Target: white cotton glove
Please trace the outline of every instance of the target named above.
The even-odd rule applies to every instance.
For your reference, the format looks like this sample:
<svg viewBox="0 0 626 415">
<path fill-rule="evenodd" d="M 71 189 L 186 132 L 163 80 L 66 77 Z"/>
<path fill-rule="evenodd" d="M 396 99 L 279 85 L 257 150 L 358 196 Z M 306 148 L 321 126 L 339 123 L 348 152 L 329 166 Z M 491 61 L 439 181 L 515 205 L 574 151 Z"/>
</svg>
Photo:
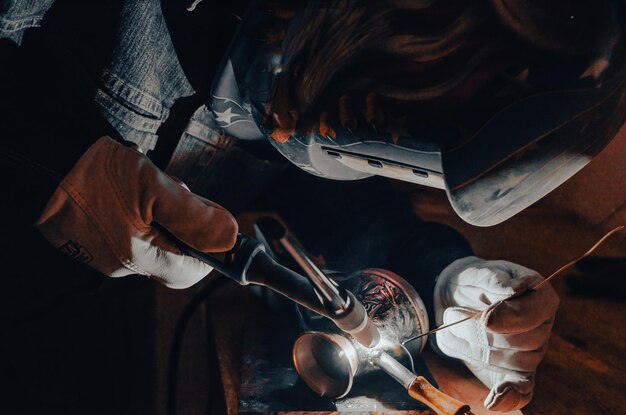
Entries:
<svg viewBox="0 0 626 415">
<path fill-rule="evenodd" d="M 196 259 L 182 254 L 172 239 L 171 235 L 195 249 L 205 252 L 223 252 L 232 248 L 236 239 L 238 226 L 231 214 L 220 206 L 192 193 L 154 166 L 149 159 L 135 149 L 126 147 L 107 137 L 102 137 L 89 148 L 59 185 L 35 225 L 47 240 L 63 252 L 111 277 L 120 277 L 132 274 L 139 274 L 151 277 L 170 288 L 185 288 L 194 284 L 211 272 L 211 267 Z"/>
<path fill-rule="evenodd" d="M 436 346 L 447 356 L 460 359 L 490 391 L 484 402 L 486 408 L 497 411 L 511 411 L 525 406 L 532 398 L 535 369 L 545 354 L 559 300 L 551 285 L 547 284 L 539 289 L 509 300 L 475 318 L 436 333 Z M 476 310 L 486 310 L 489 306 L 514 294 L 520 294 L 544 280 L 538 273 L 522 266 L 504 261 L 487 261 L 474 257 L 467 257 L 455 261 L 442 272 L 437 281 L 434 294 L 435 317 L 437 325 L 453 323 L 469 316 Z"/>
</svg>

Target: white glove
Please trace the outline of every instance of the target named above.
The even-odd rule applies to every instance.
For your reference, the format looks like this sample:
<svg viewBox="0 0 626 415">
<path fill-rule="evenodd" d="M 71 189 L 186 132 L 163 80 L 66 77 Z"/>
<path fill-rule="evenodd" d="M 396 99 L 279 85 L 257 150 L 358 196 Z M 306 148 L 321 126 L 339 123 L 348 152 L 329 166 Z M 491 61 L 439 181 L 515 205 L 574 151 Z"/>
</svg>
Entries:
<svg viewBox="0 0 626 415">
<path fill-rule="evenodd" d="M 532 398 L 535 370 L 545 354 L 559 300 L 551 285 L 547 284 L 536 291 L 529 292 L 519 297 L 508 300 L 495 308 L 486 311 L 480 316 L 436 333 L 436 346 L 447 356 L 460 359 L 490 391 L 484 402 L 485 408 L 498 411 L 511 411 L 525 406 Z M 466 257 L 453 262 L 439 276 L 434 293 L 435 316 L 437 325 L 453 323 L 469 316 L 476 310 L 486 310 L 489 306 L 514 294 L 520 294 L 544 280 L 538 273 L 522 266 L 504 261 L 487 261 L 474 257 Z"/>
<path fill-rule="evenodd" d="M 103 137 L 89 148 L 59 185 L 35 225 L 47 240 L 63 252 L 111 277 L 120 277 L 132 274 L 148 275 L 170 288 L 185 288 L 194 284 L 211 272 L 211 267 L 196 259 L 182 254 L 164 229 L 191 247 L 204 252 L 222 252 L 231 249 L 235 243 L 238 227 L 232 215 L 222 207 L 192 193 L 162 172 L 142 154 L 132 148 L 126 147 L 107 137 Z"/>
</svg>

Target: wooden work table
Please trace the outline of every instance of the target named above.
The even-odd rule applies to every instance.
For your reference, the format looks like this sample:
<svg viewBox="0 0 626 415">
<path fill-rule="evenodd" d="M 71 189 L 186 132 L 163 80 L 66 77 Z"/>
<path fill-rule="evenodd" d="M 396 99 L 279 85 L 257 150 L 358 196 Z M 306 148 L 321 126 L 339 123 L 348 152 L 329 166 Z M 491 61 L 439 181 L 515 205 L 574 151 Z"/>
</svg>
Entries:
<svg viewBox="0 0 626 415">
<path fill-rule="evenodd" d="M 626 414 L 626 370 L 626 334 L 623 328 L 626 322 L 626 303 L 617 299 L 580 297 L 572 294 L 568 289 L 565 278 L 560 277 L 553 284 L 560 296 L 561 302 L 547 354 L 538 371 L 534 399 L 527 407 L 514 413 L 550 415 L 555 414 L 589 413 Z M 485 229 L 470 227 L 454 217 L 439 193 L 422 193 L 415 199 L 417 213 L 426 219 L 449 223 L 467 236 L 478 256 L 490 259 L 504 259 L 523 264 L 547 275 L 562 265 L 588 249 L 602 234 L 602 230 L 589 228 L 574 217 L 552 214 L 540 205 L 501 225 Z M 238 410 L 237 392 L 240 387 L 241 352 L 244 343 L 243 328 L 252 321 L 271 318 L 258 300 L 246 288 L 229 285 L 215 293 L 210 302 L 210 311 L 228 414 L 235 414 Z M 471 405 L 475 414 L 490 414 L 481 406 L 488 390 L 461 364 L 445 360 L 427 349 L 422 356 L 429 370 L 443 391 Z M 598 256 L 626 256 L 626 238 L 621 235 L 610 241 L 598 252 Z M 224 312 L 232 307 L 239 309 L 237 313 Z M 426 410 L 402 413 L 431 413 Z"/>
<path fill-rule="evenodd" d="M 242 376 L 250 376 L 241 372 L 245 364 L 242 360 L 249 337 L 244 331 L 255 325 L 263 325 L 276 316 L 245 288 L 229 284 L 216 292 L 211 302 L 212 327 L 216 342 L 216 348 L 225 395 L 228 414 L 235 414 L 241 412 L 249 414 L 256 413 L 266 413 L 255 410 L 251 411 L 240 407 L 238 393 L 242 387 Z M 489 413 L 481 410 L 481 400 L 486 395 L 487 391 L 462 365 L 445 361 L 435 355 L 430 351 L 426 351 L 423 356 L 425 362 L 436 381 L 443 390 L 472 405 L 475 414 Z M 409 400 L 401 386 L 390 379 L 386 380 L 381 386 L 387 389 L 396 388 L 403 399 Z M 432 413 L 427 409 L 406 411 L 394 411 L 394 413 L 417 415 L 426 415 Z M 334 412 L 326 409 L 307 413 L 329 414 Z M 286 411 L 275 413 L 286 414 L 294 414 L 303 412 Z M 222 315 L 231 313 L 228 319 L 224 319 Z M 278 331 L 277 336 L 284 334 Z"/>
</svg>

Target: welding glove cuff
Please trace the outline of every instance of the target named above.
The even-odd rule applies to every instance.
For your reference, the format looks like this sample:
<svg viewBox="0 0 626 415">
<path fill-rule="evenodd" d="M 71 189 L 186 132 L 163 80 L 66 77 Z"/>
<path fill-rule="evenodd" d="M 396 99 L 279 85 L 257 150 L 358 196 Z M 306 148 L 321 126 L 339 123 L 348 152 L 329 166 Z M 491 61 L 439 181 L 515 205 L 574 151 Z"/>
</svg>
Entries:
<svg viewBox="0 0 626 415">
<path fill-rule="evenodd" d="M 550 285 L 546 284 L 537 290 L 529 290 L 544 279 L 538 273 L 525 267 L 506 261 L 486 261 L 476 257 L 466 257 L 453 262 L 440 275 L 435 286 L 434 297 L 435 318 L 437 326 L 453 323 L 469 317 L 479 311 L 484 311 L 479 316 L 436 333 L 435 345 L 444 355 L 462 360 L 466 365 L 491 391 L 483 404 L 491 410 L 508 411 L 521 408 L 529 402 L 532 397 L 535 370 L 545 353 L 558 303 L 558 297 Z M 494 308 L 493 304 L 509 299 Z"/>
<path fill-rule="evenodd" d="M 63 252 L 111 277 L 139 274 L 151 277 L 170 288 L 185 288 L 199 281 L 212 270 L 208 265 L 182 253 L 176 243 L 177 239 L 202 252 L 222 252 L 231 249 L 236 239 L 238 225 L 230 213 L 220 206 L 194 194 L 161 171 L 144 155 L 133 148 L 127 147 L 107 137 L 102 137 L 88 149 L 58 186 L 35 225 L 44 237 Z"/>
</svg>

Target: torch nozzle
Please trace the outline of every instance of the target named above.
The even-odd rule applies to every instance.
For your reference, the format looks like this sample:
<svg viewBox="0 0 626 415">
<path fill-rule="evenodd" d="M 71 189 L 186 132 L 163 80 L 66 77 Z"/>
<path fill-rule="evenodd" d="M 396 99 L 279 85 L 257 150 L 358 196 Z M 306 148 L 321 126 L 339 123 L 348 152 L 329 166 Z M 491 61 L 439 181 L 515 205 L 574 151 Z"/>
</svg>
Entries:
<svg viewBox="0 0 626 415">
<path fill-rule="evenodd" d="M 377 327 L 368 316 L 363 304 L 358 301 L 350 291 L 346 291 L 348 298 L 348 306 L 347 310 L 338 315 L 331 317 L 335 324 L 343 331 L 349 334 L 365 347 L 370 348 L 377 346 L 380 341 L 380 334 Z"/>
<path fill-rule="evenodd" d="M 325 275 L 323 271 L 311 260 L 295 238 L 286 233 L 279 241 L 286 250 L 304 271 L 318 293 L 321 300 L 329 311 L 328 315 L 341 330 L 353 336 L 359 343 L 368 348 L 376 346 L 381 338 L 378 329 L 369 318 L 364 306 L 360 303 L 352 293 L 340 287 L 333 281 Z"/>
</svg>

